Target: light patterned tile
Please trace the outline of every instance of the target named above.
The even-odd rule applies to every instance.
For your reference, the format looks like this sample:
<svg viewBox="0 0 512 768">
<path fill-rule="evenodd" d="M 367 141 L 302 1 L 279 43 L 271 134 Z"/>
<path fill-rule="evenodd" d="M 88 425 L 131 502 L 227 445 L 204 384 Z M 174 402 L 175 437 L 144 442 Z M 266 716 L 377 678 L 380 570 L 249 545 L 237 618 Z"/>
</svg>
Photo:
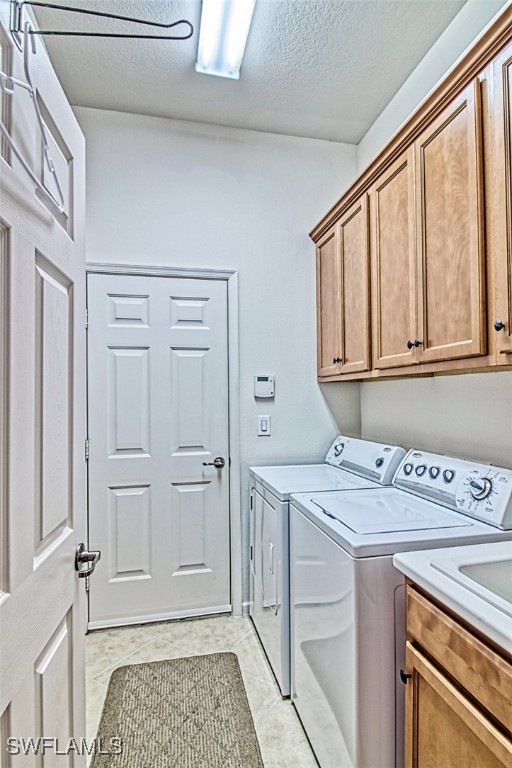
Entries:
<svg viewBox="0 0 512 768">
<path fill-rule="evenodd" d="M 254 717 L 255 726 L 265 768 L 318 768 L 318 765 L 298 718 L 290 702 L 286 700 L 281 700 Z"/>
<path fill-rule="evenodd" d="M 276 686 L 249 676 L 244 676 L 243 679 L 251 712 L 254 718 L 261 712 L 266 710 L 278 701 L 281 701 L 281 696 Z"/>
<path fill-rule="evenodd" d="M 251 628 L 251 632 L 235 644 L 233 646 L 231 650 L 237 654 L 241 670 L 244 677 L 249 676 L 265 683 L 273 687 L 276 693 L 279 694 L 279 689 L 264 652 L 253 628 Z"/>
<path fill-rule="evenodd" d="M 253 627 L 249 619 L 224 616 L 185 621 L 167 622 L 92 632 L 86 638 L 87 658 L 87 738 L 95 738 L 110 675 L 114 669 L 125 664 L 159 660 L 187 655 L 233 651 L 238 657 L 262 753 L 265 768 L 318 768 L 317 764 L 297 716 L 289 701 L 283 700 Z"/>
<path fill-rule="evenodd" d="M 95 738 L 107 690 L 106 686 L 97 680 L 93 679 L 87 683 L 86 704 L 86 737 L 88 742 Z"/>
<path fill-rule="evenodd" d="M 175 622 L 168 622 L 152 626 L 155 635 L 176 645 L 193 654 L 204 654 L 228 651 L 240 640 L 252 630 L 247 618 L 235 618 L 231 616 L 218 616 L 218 617 Z"/>
<path fill-rule="evenodd" d="M 96 677 L 119 661 L 140 648 L 152 639 L 152 635 L 149 630 L 148 625 L 133 627 L 124 627 L 92 632 L 86 637 L 86 664 L 89 678 Z"/>
<path fill-rule="evenodd" d="M 158 638 L 152 638 L 143 646 L 129 655 L 115 662 L 109 669 L 105 671 L 96 679 L 107 686 L 113 671 L 118 667 L 126 665 L 178 658 L 190 655 L 186 651 Z"/>
</svg>

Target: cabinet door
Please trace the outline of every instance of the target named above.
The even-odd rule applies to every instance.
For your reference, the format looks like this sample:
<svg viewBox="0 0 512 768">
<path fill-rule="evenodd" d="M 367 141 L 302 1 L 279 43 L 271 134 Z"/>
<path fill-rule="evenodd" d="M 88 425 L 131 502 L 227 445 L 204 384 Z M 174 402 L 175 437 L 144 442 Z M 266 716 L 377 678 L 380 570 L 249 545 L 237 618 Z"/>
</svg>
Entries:
<svg viewBox="0 0 512 768">
<path fill-rule="evenodd" d="M 341 278 L 341 362 L 339 366 L 339 374 L 370 370 L 369 260 L 369 244 L 367 195 L 365 195 L 357 203 L 348 210 L 340 220 L 338 226 Z"/>
<path fill-rule="evenodd" d="M 512 344 L 512 122 L 512 91 L 511 87 L 512 63 L 512 46 L 508 46 L 502 54 L 494 61 L 493 68 L 494 101 L 493 107 L 494 127 L 495 204 L 495 235 L 494 248 L 496 299 L 496 314 L 492 321 L 492 332 L 497 334 L 498 363 L 511 364 Z"/>
<path fill-rule="evenodd" d="M 338 226 L 331 228 L 317 245 L 317 359 L 319 376 L 328 376 L 337 375 L 339 368 L 338 361 L 341 355 L 341 326 L 340 257 L 338 237 Z"/>
<path fill-rule="evenodd" d="M 417 362 L 418 350 L 408 342 L 417 339 L 415 218 L 414 201 L 414 152 L 411 146 L 379 179 L 370 192 L 371 252 L 372 274 L 372 327 L 373 367 L 379 369 L 413 364 Z"/>
<path fill-rule="evenodd" d="M 411 676 L 407 683 L 406 700 L 405 764 L 406 768 L 485 768 L 510 768 L 512 764 L 512 742 L 500 731 L 433 665 L 408 642 L 406 655 L 407 663 L 407 673 Z"/>
<path fill-rule="evenodd" d="M 481 355 L 486 351 L 484 279 L 481 119 L 480 85 L 476 80 L 443 112 L 415 143 L 417 224 L 418 235 L 419 331 L 419 361 L 425 362 Z"/>
</svg>

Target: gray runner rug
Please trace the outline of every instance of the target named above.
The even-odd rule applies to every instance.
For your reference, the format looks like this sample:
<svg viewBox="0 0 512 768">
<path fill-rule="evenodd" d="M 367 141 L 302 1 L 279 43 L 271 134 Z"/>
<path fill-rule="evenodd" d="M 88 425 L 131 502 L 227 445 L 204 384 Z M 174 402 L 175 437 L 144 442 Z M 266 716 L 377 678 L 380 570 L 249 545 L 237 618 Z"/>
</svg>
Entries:
<svg viewBox="0 0 512 768">
<path fill-rule="evenodd" d="M 233 653 L 213 654 L 131 665 L 116 669 L 111 677 L 97 735 L 97 748 L 91 763 L 91 768 L 264 768 L 237 656 Z M 122 752 L 114 754 L 118 750 L 119 739 L 122 743 Z"/>
</svg>

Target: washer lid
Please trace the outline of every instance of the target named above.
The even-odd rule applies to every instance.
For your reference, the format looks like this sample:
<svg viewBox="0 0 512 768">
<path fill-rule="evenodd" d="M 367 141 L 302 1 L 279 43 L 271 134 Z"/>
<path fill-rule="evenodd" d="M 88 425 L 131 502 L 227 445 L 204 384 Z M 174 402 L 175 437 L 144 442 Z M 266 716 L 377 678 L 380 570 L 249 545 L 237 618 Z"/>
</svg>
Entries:
<svg viewBox="0 0 512 768">
<path fill-rule="evenodd" d="M 379 487 L 372 481 L 351 473 L 326 464 L 320 465 L 299 465 L 255 467 L 250 468 L 250 472 L 255 479 L 260 481 L 267 489 L 281 500 L 287 500 L 292 493 L 344 490 Z"/>
<path fill-rule="evenodd" d="M 464 528 L 472 525 L 471 521 L 447 512 L 431 503 L 423 502 L 404 493 L 371 494 L 361 491 L 348 497 L 337 494 L 323 494 L 310 500 L 328 516 L 340 522 L 355 533 L 363 535 L 448 528 Z"/>
</svg>

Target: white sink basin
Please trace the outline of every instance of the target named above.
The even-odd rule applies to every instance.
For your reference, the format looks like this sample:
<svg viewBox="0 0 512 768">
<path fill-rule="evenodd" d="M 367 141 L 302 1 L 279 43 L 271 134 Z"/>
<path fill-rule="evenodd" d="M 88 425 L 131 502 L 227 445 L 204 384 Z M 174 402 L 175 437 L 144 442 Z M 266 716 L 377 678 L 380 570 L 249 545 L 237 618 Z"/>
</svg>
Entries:
<svg viewBox="0 0 512 768">
<path fill-rule="evenodd" d="M 451 550 L 452 554 L 447 558 L 445 552 L 441 558 L 432 557 L 430 564 L 432 568 L 441 572 L 483 600 L 512 618 L 512 557 L 505 559 L 504 555 L 510 553 L 510 543 L 507 552 L 503 549 L 503 545 L 484 545 L 468 548 L 463 547 Z"/>
<path fill-rule="evenodd" d="M 512 653 L 512 540 L 493 543 L 395 554 L 393 561 L 395 566 L 412 580 L 510 653 Z"/>
<path fill-rule="evenodd" d="M 506 601 L 512 604 L 512 559 L 493 562 L 462 565 L 459 569 L 461 573 L 476 582 L 487 590 Z"/>
</svg>

